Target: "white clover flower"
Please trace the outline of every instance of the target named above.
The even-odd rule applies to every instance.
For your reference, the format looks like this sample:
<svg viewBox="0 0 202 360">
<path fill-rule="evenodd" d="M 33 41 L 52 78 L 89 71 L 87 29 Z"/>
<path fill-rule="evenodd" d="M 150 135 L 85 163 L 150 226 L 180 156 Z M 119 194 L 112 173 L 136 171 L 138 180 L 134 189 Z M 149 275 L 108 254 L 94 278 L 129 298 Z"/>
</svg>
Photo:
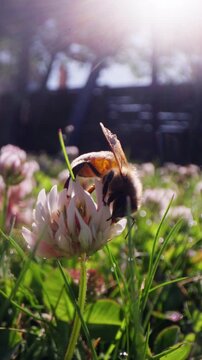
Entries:
<svg viewBox="0 0 202 360">
<path fill-rule="evenodd" d="M 16 151 L 16 146 L 8 145 L 2 149 L 0 157 L 1 165 L 0 169 L 4 174 L 4 179 L 0 174 L 0 211 L 2 211 L 3 205 L 3 197 L 6 190 L 7 192 L 7 205 L 5 225 L 8 230 L 14 218 L 15 220 L 15 226 L 22 224 L 30 224 L 32 220 L 32 210 L 34 201 L 31 195 L 34 188 L 36 184 L 33 176 L 34 172 L 39 171 L 39 164 L 35 161 L 27 161 L 23 162 L 26 157 L 26 153 L 22 150 L 18 148 L 19 152 L 18 154 L 20 159 L 23 160 L 21 170 L 20 169 L 20 165 L 16 172 L 17 167 L 14 166 L 18 163 L 19 165 L 21 161 L 14 161 L 15 157 L 7 155 L 12 151 L 10 150 Z M 9 186 L 7 191 L 6 189 L 6 185 Z M 8 159 L 8 164 L 6 164 L 6 159 Z M 14 168 L 11 166 L 13 161 Z M 3 164 L 5 160 L 5 168 Z"/>
<path fill-rule="evenodd" d="M 180 206 L 173 207 L 170 213 L 170 215 L 173 220 L 177 220 L 181 218 L 190 225 L 194 224 L 193 223 L 193 216 L 190 208 L 182 205 Z"/>
<path fill-rule="evenodd" d="M 78 181 L 70 182 L 69 190 L 65 189 L 58 193 L 56 184 L 47 195 L 44 189 L 39 193 L 36 206 L 33 212 L 33 222 L 31 231 L 23 226 L 22 234 L 30 249 L 36 249 L 36 255 L 47 258 L 56 257 L 65 257 L 69 258 L 73 256 L 79 256 L 85 253 L 89 255 L 100 249 L 111 239 L 115 236 L 120 234 L 124 229 L 126 225 L 126 219 L 122 219 L 116 223 L 112 223 L 110 219 L 111 215 L 110 208 L 102 203 L 102 183 L 98 181 L 95 182 L 96 190 L 96 198 L 97 202 L 95 202 L 90 194 L 84 190 Z"/>
<path fill-rule="evenodd" d="M 144 178 L 146 176 L 154 176 L 155 172 L 155 166 L 150 162 L 146 163 L 144 163 L 138 166 L 138 173 L 140 177 L 140 178 Z"/>
<path fill-rule="evenodd" d="M 26 152 L 18 147 L 10 144 L 1 148 L 0 157 L 0 173 L 2 176 L 4 180 L 7 185 L 14 185 L 18 184 L 27 177 L 27 175 L 30 171 L 31 177 L 35 171 L 38 170 L 37 166 L 39 165 L 34 161 L 32 161 L 28 162 L 27 159 Z"/>
<path fill-rule="evenodd" d="M 163 215 L 173 196 L 176 198 L 177 194 L 176 191 L 166 188 L 158 188 L 154 189 L 147 189 L 144 191 L 143 198 L 143 204 L 149 206 L 153 205 L 155 206 L 156 205 L 159 211 L 161 216 L 163 216 Z"/>
<path fill-rule="evenodd" d="M 199 175 L 200 171 L 200 170 L 199 166 L 198 166 L 194 164 L 190 164 L 186 166 L 179 166 L 178 171 L 179 175 L 183 177 L 184 178 L 195 177 Z"/>
<path fill-rule="evenodd" d="M 33 189 L 36 185 L 34 179 L 34 178 L 27 176 L 25 179 L 18 184 L 13 186 L 10 186 L 8 192 L 8 204 L 6 220 L 7 225 L 9 226 L 12 221 L 13 218 L 15 218 L 15 224 L 16 226 L 20 224 L 29 225 L 32 221 L 32 212 L 34 201 L 32 194 Z"/>
<path fill-rule="evenodd" d="M 178 170 L 179 166 L 178 165 L 173 163 L 168 162 L 164 164 L 164 166 L 160 168 L 160 172 L 161 176 L 164 176 L 176 174 L 178 173 Z"/>
</svg>

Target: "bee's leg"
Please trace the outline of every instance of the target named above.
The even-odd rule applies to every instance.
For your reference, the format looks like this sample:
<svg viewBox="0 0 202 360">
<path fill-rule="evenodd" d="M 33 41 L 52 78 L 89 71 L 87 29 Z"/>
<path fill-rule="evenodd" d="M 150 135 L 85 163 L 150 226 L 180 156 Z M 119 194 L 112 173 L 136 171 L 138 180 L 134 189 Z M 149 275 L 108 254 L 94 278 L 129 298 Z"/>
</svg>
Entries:
<svg viewBox="0 0 202 360">
<path fill-rule="evenodd" d="M 95 184 L 90 185 L 87 189 L 87 193 L 88 192 L 91 194 L 95 189 Z"/>
<path fill-rule="evenodd" d="M 107 205 L 111 205 L 109 204 L 112 203 L 117 197 L 117 193 L 113 192 L 115 193 L 110 194 L 107 200 Z"/>
<path fill-rule="evenodd" d="M 109 185 L 114 176 L 114 172 L 112 169 L 108 174 L 104 176 L 103 181 L 103 202 L 106 204 L 105 198 L 109 187 Z M 107 204 L 109 201 L 108 199 Z"/>
<path fill-rule="evenodd" d="M 117 222 L 119 218 L 123 217 L 123 199 L 119 197 L 117 197 L 118 194 L 116 193 L 114 193 L 110 195 L 107 202 L 108 206 L 110 203 L 114 203 L 112 205 L 112 214 L 110 218 L 106 220 L 112 220 L 113 223 Z"/>
</svg>

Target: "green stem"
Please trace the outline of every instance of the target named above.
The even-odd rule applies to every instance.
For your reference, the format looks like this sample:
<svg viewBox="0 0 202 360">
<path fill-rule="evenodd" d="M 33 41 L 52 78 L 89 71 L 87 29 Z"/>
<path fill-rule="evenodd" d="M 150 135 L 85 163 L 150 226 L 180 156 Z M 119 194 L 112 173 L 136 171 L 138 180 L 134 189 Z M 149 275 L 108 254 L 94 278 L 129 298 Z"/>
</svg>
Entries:
<svg viewBox="0 0 202 360">
<path fill-rule="evenodd" d="M 130 351 L 133 351 L 136 360 L 144 360 L 145 341 L 144 336 L 142 324 L 142 318 L 140 312 L 140 295 L 139 278 L 139 274 L 137 265 L 136 261 L 135 252 L 134 240 L 132 237 L 131 231 L 132 225 L 130 216 L 128 216 L 128 229 L 129 227 L 128 236 L 128 250 L 129 262 L 128 266 L 129 272 L 129 287 L 131 294 L 130 304 L 131 324 L 132 328 L 131 335 L 133 347 Z M 129 356 L 130 358 L 130 353 Z"/>
<path fill-rule="evenodd" d="M 79 306 L 81 315 L 83 314 L 84 310 L 86 297 L 87 283 L 87 279 L 86 262 L 85 257 L 84 255 L 81 259 L 81 267 L 80 282 L 79 287 L 78 306 Z M 76 312 L 72 331 L 68 346 L 66 352 L 64 359 L 65 360 L 71 360 L 73 356 L 77 342 L 79 335 L 81 326 L 81 322 L 80 317 L 79 317 L 77 312 Z"/>
<path fill-rule="evenodd" d="M 59 138 L 59 139 L 62 151 L 63 151 L 63 153 L 67 166 L 69 172 L 72 180 L 75 181 L 75 177 L 73 172 L 71 166 L 67 153 L 64 142 L 62 132 L 60 128 L 58 132 Z"/>
</svg>

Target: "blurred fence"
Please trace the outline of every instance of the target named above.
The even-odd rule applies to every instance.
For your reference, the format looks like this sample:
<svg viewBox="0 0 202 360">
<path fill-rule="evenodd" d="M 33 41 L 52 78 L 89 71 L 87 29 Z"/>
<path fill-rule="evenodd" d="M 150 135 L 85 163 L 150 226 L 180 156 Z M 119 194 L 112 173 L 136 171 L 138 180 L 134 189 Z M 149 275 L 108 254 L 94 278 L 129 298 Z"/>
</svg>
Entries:
<svg viewBox="0 0 202 360">
<path fill-rule="evenodd" d="M 193 85 L 164 85 L 153 88 L 152 86 L 121 88 L 95 87 L 85 108 L 82 108 L 82 114 L 79 124 L 75 123 L 75 131 L 67 140 L 70 144 L 78 146 L 80 153 L 108 148 L 99 126 L 100 121 L 118 135 L 128 156 L 138 161 L 149 161 L 156 160 L 161 162 L 172 161 L 179 163 L 202 163 L 202 104 L 200 100 L 202 96 L 202 89 Z M 34 152 L 46 151 L 51 154 L 55 154 L 60 150 L 57 133 L 59 127 L 64 130 L 70 123 L 71 116 L 75 109 L 79 110 L 79 98 L 82 90 L 61 90 L 57 91 L 47 91 L 31 93 L 20 98 L 15 95 L 7 94 L 0 97 L 0 120 L 1 124 L 0 139 L 0 146 L 9 143 L 16 144 L 29 151 Z"/>
</svg>

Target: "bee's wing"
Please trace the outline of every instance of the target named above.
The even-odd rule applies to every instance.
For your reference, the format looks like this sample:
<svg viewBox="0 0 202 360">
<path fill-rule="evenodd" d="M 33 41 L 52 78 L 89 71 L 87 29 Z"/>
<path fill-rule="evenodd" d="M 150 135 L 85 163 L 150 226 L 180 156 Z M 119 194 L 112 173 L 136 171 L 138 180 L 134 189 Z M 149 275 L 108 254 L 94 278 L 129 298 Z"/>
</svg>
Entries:
<svg viewBox="0 0 202 360">
<path fill-rule="evenodd" d="M 114 134 L 101 123 L 100 124 L 101 127 L 105 137 L 113 153 L 120 171 L 121 172 L 123 166 L 127 166 L 128 164 L 128 162 L 125 155 L 120 142 L 115 134 Z"/>
<path fill-rule="evenodd" d="M 78 157 L 71 163 L 72 169 L 73 171 L 75 176 L 77 175 L 83 177 L 102 177 L 109 171 L 114 167 L 117 167 L 117 162 L 115 158 L 113 153 L 110 151 L 98 151 L 100 152 L 96 152 L 86 153 Z"/>
</svg>

